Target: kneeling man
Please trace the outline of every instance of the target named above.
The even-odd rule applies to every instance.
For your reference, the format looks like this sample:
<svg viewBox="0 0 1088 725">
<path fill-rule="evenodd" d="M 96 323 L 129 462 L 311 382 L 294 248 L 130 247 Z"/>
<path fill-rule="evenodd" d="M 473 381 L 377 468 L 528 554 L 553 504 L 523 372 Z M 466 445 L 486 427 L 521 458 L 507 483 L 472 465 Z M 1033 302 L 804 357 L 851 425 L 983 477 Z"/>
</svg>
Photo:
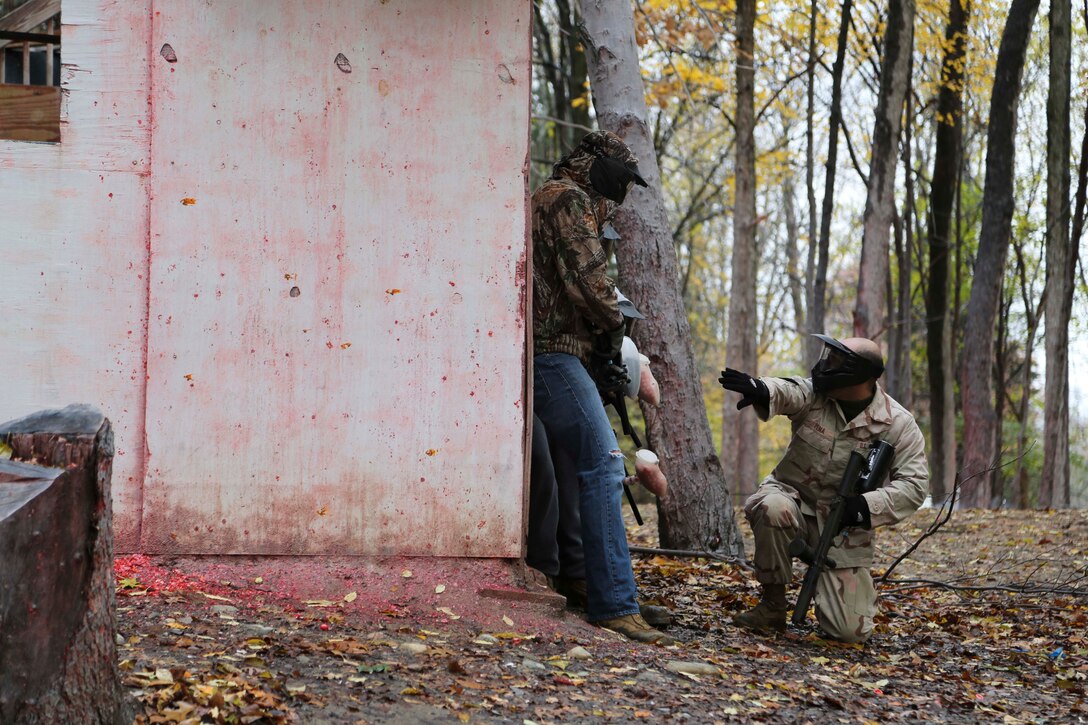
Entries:
<svg viewBox="0 0 1088 725">
<path fill-rule="evenodd" d="M 787 611 L 786 589 L 791 580 L 792 562 L 788 550 L 790 542 L 799 535 L 815 546 L 852 450 L 865 454 L 871 444 L 882 439 L 896 447 L 888 481 L 876 490 L 848 499 L 841 533 L 829 554 L 839 567 L 821 572 L 815 597 L 817 623 L 829 636 L 850 643 L 864 642 L 871 634 L 876 607 L 876 592 L 869 572 L 873 557 L 873 528 L 896 523 L 918 510 L 928 493 L 929 479 L 924 439 L 911 413 L 889 396 L 877 381 L 885 369 L 879 347 L 871 340 L 853 337 L 842 341 L 823 335 L 815 335 L 825 344 L 820 359 L 812 369 L 811 378 L 758 378 L 727 368 L 718 380 L 725 389 L 743 394 L 737 409 L 752 405 L 761 421 L 778 414 L 791 418 L 793 435 L 782 460 L 747 501 L 743 510 L 754 532 L 754 567 L 763 592 L 758 606 L 733 618 L 736 625 L 758 631 L 784 631 Z"/>
</svg>

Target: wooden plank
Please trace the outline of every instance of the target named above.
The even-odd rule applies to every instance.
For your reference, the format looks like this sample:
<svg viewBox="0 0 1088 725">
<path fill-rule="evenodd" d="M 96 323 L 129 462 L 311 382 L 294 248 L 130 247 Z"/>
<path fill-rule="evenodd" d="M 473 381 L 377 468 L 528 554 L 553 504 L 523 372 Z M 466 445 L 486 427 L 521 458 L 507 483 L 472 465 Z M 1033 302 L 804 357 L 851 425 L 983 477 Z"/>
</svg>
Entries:
<svg viewBox="0 0 1088 725">
<path fill-rule="evenodd" d="M 0 18 L 0 29 L 12 31 L 20 31 L 24 32 L 33 30 L 61 12 L 61 0 L 31 0 Z M 0 49 L 7 45 L 10 41 L 0 40 Z"/>
<path fill-rule="evenodd" d="M 0 138 L 25 141 L 60 142 L 60 88 L 48 86 L 36 86 L 7 84 L 0 86 Z"/>
</svg>

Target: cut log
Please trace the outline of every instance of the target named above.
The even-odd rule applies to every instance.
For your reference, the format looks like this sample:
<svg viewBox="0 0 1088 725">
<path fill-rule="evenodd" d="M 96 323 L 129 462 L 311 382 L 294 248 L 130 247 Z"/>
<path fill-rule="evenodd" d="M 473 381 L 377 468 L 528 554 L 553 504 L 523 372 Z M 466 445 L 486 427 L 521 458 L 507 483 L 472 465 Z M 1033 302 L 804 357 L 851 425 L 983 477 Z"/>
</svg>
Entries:
<svg viewBox="0 0 1088 725">
<path fill-rule="evenodd" d="M 12 450 L 12 460 L 0 460 L 0 723 L 132 723 L 135 711 L 120 681 L 115 638 L 116 623 L 110 482 L 114 450 L 111 423 L 91 406 L 69 406 L 63 409 L 46 411 L 0 425 L 0 437 Z"/>
</svg>

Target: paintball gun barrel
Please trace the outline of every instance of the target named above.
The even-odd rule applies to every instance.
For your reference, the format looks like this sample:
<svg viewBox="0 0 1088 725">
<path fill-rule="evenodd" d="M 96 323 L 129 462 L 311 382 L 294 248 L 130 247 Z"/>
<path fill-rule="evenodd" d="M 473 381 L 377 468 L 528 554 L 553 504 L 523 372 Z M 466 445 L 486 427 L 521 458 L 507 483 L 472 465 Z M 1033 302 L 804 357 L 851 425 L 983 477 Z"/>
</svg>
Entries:
<svg viewBox="0 0 1088 725">
<path fill-rule="evenodd" d="M 847 499 L 851 496 L 875 490 L 882 482 L 888 473 L 895 451 L 895 447 L 885 441 L 878 441 L 871 446 L 866 457 L 856 451 L 852 451 L 835 497 L 825 521 L 815 548 L 808 544 L 802 534 L 792 541 L 789 548 L 790 555 L 801 560 L 808 565 L 797 600 L 791 620 L 795 626 L 803 623 L 814 596 L 819 575 L 825 568 L 836 568 L 836 563 L 827 555 L 833 542 L 842 530 L 842 521 Z"/>
</svg>

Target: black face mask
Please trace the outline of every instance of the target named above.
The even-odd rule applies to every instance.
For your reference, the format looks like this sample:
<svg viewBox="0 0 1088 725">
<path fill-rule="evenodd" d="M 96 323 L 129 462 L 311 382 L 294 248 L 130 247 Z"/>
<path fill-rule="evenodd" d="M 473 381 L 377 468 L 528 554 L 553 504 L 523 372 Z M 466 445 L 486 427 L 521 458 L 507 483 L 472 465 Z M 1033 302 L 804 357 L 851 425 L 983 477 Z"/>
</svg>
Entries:
<svg viewBox="0 0 1088 725">
<path fill-rule="evenodd" d="M 646 183 L 638 173 L 637 166 L 625 164 L 616 159 L 606 156 L 597 156 L 591 165 L 589 171 L 589 181 L 594 190 L 602 196 L 618 204 L 622 204 L 632 183 L 645 187 Z"/>
<path fill-rule="evenodd" d="M 884 371 L 883 365 L 878 365 L 872 361 L 859 355 L 832 338 L 820 335 L 819 337 L 825 344 L 820 358 L 811 370 L 813 386 L 816 392 L 822 394 L 838 389 L 862 383 L 879 377 Z"/>
</svg>

